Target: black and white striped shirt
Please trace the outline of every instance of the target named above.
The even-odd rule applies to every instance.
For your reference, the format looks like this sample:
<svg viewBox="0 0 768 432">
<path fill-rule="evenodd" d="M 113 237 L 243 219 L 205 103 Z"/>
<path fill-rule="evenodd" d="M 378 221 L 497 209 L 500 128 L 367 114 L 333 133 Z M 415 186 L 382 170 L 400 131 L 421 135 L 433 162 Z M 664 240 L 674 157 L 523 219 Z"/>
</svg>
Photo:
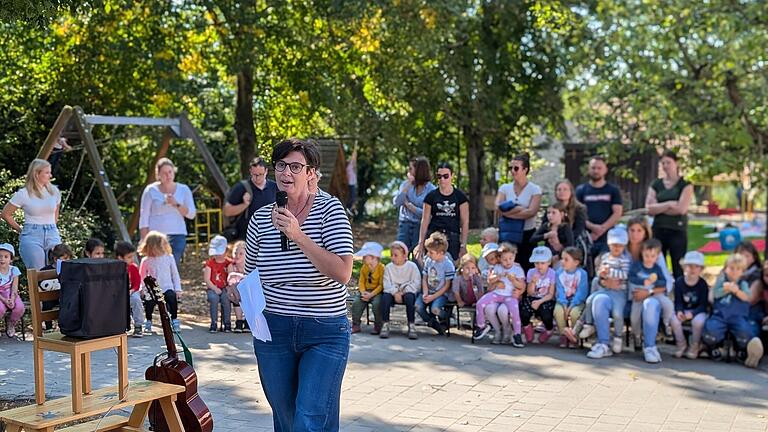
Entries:
<svg viewBox="0 0 768 432">
<path fill-rule="evenodd" d="M 262 282 L 266 303 L 266 311 L 278 314 L 295 316 L 328 317 L 342 316 L 346 314 L 347 287 L 319 272 L 304 253 L 296 245 L 289 241 L 290 250 L 286 252 L 281 251 L 280 232 L 272 225 L 272 214 L 274 203 L 263 207 L 255 212 L 250 220 L 247 231 L 245 273 L 257 268 Z M 319 194 L 315 198 L 306 221 L 301 226 L 302 231 L 319 246 L 339 256 L 353 255 L 353 242 L 350 222 L 341 203 L 336 198 L 326 194 Z"/>
</svg>

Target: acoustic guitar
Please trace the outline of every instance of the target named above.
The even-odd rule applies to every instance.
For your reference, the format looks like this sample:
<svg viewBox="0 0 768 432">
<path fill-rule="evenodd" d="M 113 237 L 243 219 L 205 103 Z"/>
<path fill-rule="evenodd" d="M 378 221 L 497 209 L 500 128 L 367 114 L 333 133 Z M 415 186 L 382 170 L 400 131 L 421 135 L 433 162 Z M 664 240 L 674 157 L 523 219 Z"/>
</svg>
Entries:
<svg viewBox="0 0 768 432">
<path fill-rule="evenodd" d="M 158 305 L 167 352 L 156 356 L 154 364 L 145 371 L 145 378 L 149 380 L 185 386 L 185 392 L 177 398 L 176 404 L 185 432 L 213 432 L 213 420 L 211 412 L 198 393 L 198 383 L 196 374 L 192 366 L 184 360 L 179 359 L 173 334 L 170 317 L 168 313 L 163 295 L 154 277 L 148 276 L 143 280 L 150 296 Z M 149 412 L 149 419 L 153 432 L 168 432 L 169 430 L 161 408 L 158 402 L 152 402 Z"/>
</svg>

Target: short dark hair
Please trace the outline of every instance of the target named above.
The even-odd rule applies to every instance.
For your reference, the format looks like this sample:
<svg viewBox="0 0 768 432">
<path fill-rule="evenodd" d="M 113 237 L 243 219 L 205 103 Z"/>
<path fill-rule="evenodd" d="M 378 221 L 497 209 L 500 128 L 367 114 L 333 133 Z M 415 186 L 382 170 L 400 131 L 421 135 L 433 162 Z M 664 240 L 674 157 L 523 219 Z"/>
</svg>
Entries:
<svg viewBox="0 0 768 432">
<path fill-rule="evenodd" d="M 64 256 L 67 256 L 74 259 L 74 255 L 72 250 L 67 244 L 62 243 L 53 247 L 49 252 L 49 260 L 52 261 L 55 259 L 58 259 Z"/>
<path fill-rule="evenodd" d="M 97 247 L 101 247 L 104 248 L 104 244 L 100 239 L 93 237 L 87 240 L 84 247 L 85 252 L 88 254 L 92 253 Z"/>
<path fill-rule="evenodd" d="M 596 154 L 597 155 L 592 155 L 589 160 L 591 161 L 593 160 L 600 161 L 606 164 L 607 166 L 607 161 L 606 157 L 602 155 Z"/>
<path fill-rule="evenodd" d="M 453 173 L 453 169 L 451 164 L 447 162 L 439 162 L 436 167 L 436 170 L 441 169 L 447 169 L 452 173 Z"/>
<path fill-rule="evenodd" d="M 258 156 L 252 159 L 249 166 L 251 167 L 255 167 L 257 166 L 262 167 L 266 169 L 267 165 L 263 158 L 262 158 Z"/>
<path fill-rule="evenodd" d="M 576 247 L 570 246 L 572 247 L 566 247 L 562 252 L 562 254 L 566 254 L 570 256 L 571 258 L 580 263 L 584 262 L 583 261 L 584 256 L 582 250 Z"/>
<path fill-rule="evenodd" d="M 136 249 L 132 243 L 124 241 L 118 241 L 115 245 L 114 251 L 116 257 L 121 258 L 119 257 L 124 257 L 131 253 L 135 253 Z"/>
<path fill-rule="evenodd" d="M 643 242 L 641 250 L 643 251 L 651 249 L 657 250 L 661 250 L 662 248 L 662 244 L 659 240 L 654 238 L 649 238 L 651 239 L 648 239 Z"/>
<path fill-rule="evenodd" d="M 666 157 L 675 161 L 679 160 L 678 159 L 677 153 L 670 149 L 665 149 L 662 153 L 660 158 L 662 159 Z"/>
<path fill-rule="evenodd" d="M 290 153 L 295 152 L 301 153 L 305 159 L 307 166 L 307 171 L 311 168 L 319 168 L 321 162 L 320 153 L 317 145 L 314 140 L 309 139 L 305 140 L 301 140 L 297 138 L 289 138 L 282 141 L 273 148 L 272 155 L 272 162 L 273 164 L 282 159 Z"/>
</svg>

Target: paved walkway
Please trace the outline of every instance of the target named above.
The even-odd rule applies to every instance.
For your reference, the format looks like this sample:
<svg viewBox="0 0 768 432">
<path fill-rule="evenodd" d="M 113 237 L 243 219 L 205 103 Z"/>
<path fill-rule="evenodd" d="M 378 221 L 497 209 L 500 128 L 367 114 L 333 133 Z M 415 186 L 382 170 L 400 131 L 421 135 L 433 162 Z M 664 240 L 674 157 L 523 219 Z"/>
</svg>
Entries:
<svg viewBox="0 0 768 432">
<path fill-rule="evenodd" d="M 509 346 L 470 345 L 467 332 L 447 338 L 433 337 L 430 329 L 420 327 L 421 339 L 412 342 L 396 332 L 387 341 L 365 334 L 353 336 L 350 363 L 345 376 L 342 399 L 342 431 L 572 431 L 768 431 L 768 368 L 754 371 L 738 365 L 675 359 L 666 354 L 662 365 L 646 365 L 639 354 L 631 353 L 597 361 L 586 360 L 584 352 L 560 349 L 553 345 L 515 349 Z M 271 431 L 271 413 L 262 391 L 249 336 L 240 334 L 208 334 L 205 325 L 184 326 L 184 339 L 193 349 L 201 396 L 213 412 L 217 431 Z M 3 337 L 0 341 L 0 398 L 7 399 L 33 395 L 31 342 L 15 342 Z M 131 379 L 141 378 L 163 343 L 160 335 L 130 340 L 129 366 Z M 46 353 L 47 392 L 53 397 L 69 395 L 69 359 L 60 354 Z M 115 353 L 104 352 L 93 356 L 94 387 L 115 383 Z"/>
</svg>

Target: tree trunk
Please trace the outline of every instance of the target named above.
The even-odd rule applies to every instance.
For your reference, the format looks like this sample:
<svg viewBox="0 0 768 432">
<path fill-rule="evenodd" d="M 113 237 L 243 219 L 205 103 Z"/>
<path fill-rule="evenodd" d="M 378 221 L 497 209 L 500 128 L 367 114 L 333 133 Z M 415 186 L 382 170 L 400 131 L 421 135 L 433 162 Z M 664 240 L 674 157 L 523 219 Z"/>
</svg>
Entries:
<svg viewBox="0 0 768 432">
<path fill-rule="evenodd" d="M 251 66 L 243 66 L 237 76 L 237 91 L 234 126 L 237 138 L 240 160 L 241 178 L 247 178 L 249 175 L 249 167 L 250 161 L 255 157 L 255 145 L 256 137 L 254 124 L 253 103 L 253 72 Z"/>
<path fill-rule="evenodd" d="M 482 139 L 478 132 L 469 126 L 463 127 L 463 134 L 467 141 L 467 149 L 466 160 L 470 186 L 469 190 L 470 228 L 482 228 L 486 226 L 487 220 L 487 214 L 484 204 L 484 160 L 485 154 Z"/>
</svg>

